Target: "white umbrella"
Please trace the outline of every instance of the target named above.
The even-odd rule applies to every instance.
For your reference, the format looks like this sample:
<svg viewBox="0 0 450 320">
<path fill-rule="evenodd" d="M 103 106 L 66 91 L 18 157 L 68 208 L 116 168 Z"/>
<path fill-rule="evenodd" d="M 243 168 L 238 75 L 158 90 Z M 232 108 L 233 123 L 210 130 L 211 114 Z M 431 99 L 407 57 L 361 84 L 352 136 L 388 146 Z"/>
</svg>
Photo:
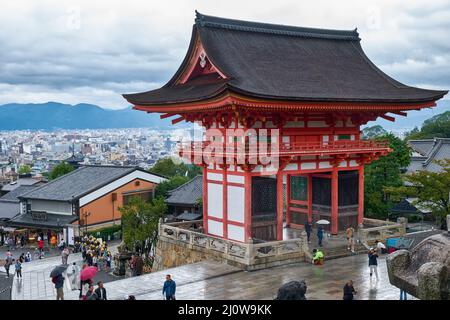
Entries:
<svg viewBox="0 0 450 320">
<path fill-rule="evenodd" d="M 318 224 L 322 224 L 326 225 L 330 224 L 330 222 L 326 220 L 323 219 L 316 222 Z"/>
</svg>

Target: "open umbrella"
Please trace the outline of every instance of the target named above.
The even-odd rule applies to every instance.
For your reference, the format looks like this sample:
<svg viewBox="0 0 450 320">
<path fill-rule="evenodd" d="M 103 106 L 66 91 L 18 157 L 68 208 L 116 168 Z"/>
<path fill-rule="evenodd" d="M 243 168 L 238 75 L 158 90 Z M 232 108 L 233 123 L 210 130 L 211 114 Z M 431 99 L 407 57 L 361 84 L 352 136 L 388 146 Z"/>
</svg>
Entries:
<svg viewBox="0 0 450 320">
<path fill-rule="evenodd" d="M 80 274 L 80 280 L 83 281 L 87 280 L 88 279 L 93 279 L 98 271 L 96 267 L 91 266 L 83 269 Z"/>
<path fill-rule="evenodd" d="M 57 266 L 51 271 L 50 276 L 51 278 L 56 277 L 61 274 L 64 273 L 68 266 L 66 265 L 61 265 Z"/>
<path fill-rule="evenodd" d="M 322 219 L 323 220 L 319 220 L 315 223 L 320 224 L 326 225 L 330 224 L 330 222 L 326 220 Z"/>
</svg>

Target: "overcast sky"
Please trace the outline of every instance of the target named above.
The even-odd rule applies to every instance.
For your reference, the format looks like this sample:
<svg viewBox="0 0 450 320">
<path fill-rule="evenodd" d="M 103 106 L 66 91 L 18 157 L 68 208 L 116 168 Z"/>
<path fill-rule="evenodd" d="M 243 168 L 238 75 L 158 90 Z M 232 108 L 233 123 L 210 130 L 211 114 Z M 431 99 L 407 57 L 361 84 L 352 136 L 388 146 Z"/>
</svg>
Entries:
<svg viewBox="0 0 450 320">
<path fill-rule="evenodd" d="M 194 9 L 206 14 L 248 20 L 303 26 L 342 29 L 358 28 L 364 50 L 374 63 L 390 75 L 406 84 L 436 89 L 450 89 L 450 0 L 407 1 L 401 0 L 366 1 L 356 0 L 316 0 L 312 1 L 288 0 L 267 1 L 231 0 L 224 1 L 202 0 L 177 0 L 151 1 L 147 0 L 95 1 L 14 0 L 2 2 L 0 9 L 0 104 L 55 101 L 73 104 L 84 102 L 96 104 L 106 108 L 123 108 L 128 106 L 120 94 L 148 90 L 159 87 L 169 80 L 180 64 L 187 50 L 195 16 Z"/>
</svg>

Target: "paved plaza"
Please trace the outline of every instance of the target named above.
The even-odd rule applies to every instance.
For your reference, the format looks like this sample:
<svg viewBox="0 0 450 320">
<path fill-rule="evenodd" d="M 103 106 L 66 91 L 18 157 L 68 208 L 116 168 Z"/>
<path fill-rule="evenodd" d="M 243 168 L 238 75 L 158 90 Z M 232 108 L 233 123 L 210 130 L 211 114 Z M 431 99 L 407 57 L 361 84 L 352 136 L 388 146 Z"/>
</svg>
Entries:
<svg viewBox="0 0 450 320">
<path fill-rule="evenodd" d="M 128 278 L 106 283 L 105 286 L 110 300 L 121 299 L 126 295 L 135 295 L 138 300 L 162 300 L 162 287 L 166 274 L 170 272 L 177 283 L 177 299 L 202 300 L 234 299 L 238 300 L 255 299 L 273 299 L 281 285 L 289 281 L 305 279 L 308 287 L 306 296 L 310 300 L 326 299 L 331 300 L 342 300 L 342 287 L 348 279 L 353 279 L 355 288 L 358 292 L 355 298 L 361 300 L 399 300 L 399 290 L 389 284 L 386 268 L 385 257 L 379 258 L 379 281 L 369 279 L 367 257 L 363 254 L 328 261 L 322 266 L 315 266 L 304 263 L 296 264 L 250 272 L 246 272 L 227 265 L 211 261 L 206 261 L 182 266 L 144 275 L 139 277 Z M 31 263 L 24 271 L 23 280 L 14 279 L 12 299 L 54 300 L 56 296 L 54 289 L 48 274 L 53 266 L 60 262 L 55 258 L 49 258 L 44 260 Z M 66 300 L 78 300 L 78 291 L 71 290 L 70 284 L 67 280 L 64 287 Z M 70 262 L 81 260 L 81 256 L 73 253 L 70 257 Z"/>
</svg>

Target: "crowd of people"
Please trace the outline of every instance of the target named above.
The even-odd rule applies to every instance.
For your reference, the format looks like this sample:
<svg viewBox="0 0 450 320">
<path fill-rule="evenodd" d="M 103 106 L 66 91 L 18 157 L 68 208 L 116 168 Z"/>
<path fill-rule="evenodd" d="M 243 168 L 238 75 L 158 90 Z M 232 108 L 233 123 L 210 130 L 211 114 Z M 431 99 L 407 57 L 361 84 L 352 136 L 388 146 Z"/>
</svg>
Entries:
<svg viewBox="0 0 450 320">
<path fill-rule="evenodd" d="M 107 243 L 90 235 L 82 238 L 81 241 L 75 243 L 75 247 L 82 252 L 83 261 L 89 266 L 94 266 L 98 268 L 98 270 L 105 270 L 107 273 L 111 267 L 111 262 L 112 256 L 109 247 Z"/>
</svg>

